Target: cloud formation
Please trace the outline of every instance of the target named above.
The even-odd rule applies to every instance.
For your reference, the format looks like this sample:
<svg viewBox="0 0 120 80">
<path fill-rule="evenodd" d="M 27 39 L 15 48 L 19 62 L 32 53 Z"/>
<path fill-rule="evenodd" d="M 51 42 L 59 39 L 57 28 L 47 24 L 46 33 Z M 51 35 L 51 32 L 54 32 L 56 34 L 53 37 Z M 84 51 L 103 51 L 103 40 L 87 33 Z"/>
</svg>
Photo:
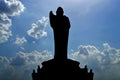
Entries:
<svg viewBox="0 0 120 80">
<path fill-rule="evenodd" d="M 32 28 L 28 30 L 27 33 L 28 35 L 36 39 L 38 39 L 42 37 L 46 37 L 47 35 L 47 31 L 46 33 L 45 29 L 48 23 L 48 18 L 47 17 L 43 17 L 35 23 L 32 23 L 31 27 Z"/>
<path fill-rule="evenodd" d="M 0 80 L 24 80 L 28 79 L 26 80 L 31 80 L 32 77 L 31 76 L 32 70 L 38 67 L 36 66 L 42 64 L 40 63 L 44 61 L 52 58 L 52 56 L 51 52 L 45 50 L 41 52 L 37 51 L 35 51 L 27 53 L 25 52 L 21 52 L 21 51 L 16 54 L 16 56 L 9 58 L 0 56 L 0 65 L 1 63 L 0 68 L 0 76 L 3 76 L 1 77 L 0 78 Z"/>
<path fill-rule="evenodd" d="M 104 43 L 103 46 L 103 50 L 99 50 L 96 46 L 90 45 L 85 45 L 87 46 L 81 45 L 79 46 L 77 51 L 74 51 L 68 56 L 72 59 L 76 60 L 80 62 L 80 67 L 84 67 L 85 63 L 86 64 L 88 65 L 88 69 L 93 69 L 94 73 L 95 73 L 94 80 L 119 80 L 120 76 L 120 58 L 120 49 L 112 48 L 108 43 Z M 41 52 L 35 50 L 35 51 L 30 52 L 26 53 L 27 52 L 21 52 L 21 51 L 16 54 L 16 56 L 8 58 L 6 57 L 0 56 L 0 75 L 0 80 L 24 80 L 28 79 L 30 80 L 31 76 L 32 70 L 37 68 L 37 65 L 40 65 L 42 61 L 48 60 L 52 58 L 53 58 L 53 56 L 51 52 L 45 50 Z M 6 77 L 6 74 L 8 74 L 10 75 Z"/>
<path fill-rule="evenodd" d="M 11 18 L 10 20 L 6 14 L 0 14 L 0 43 L 3 43 L 9 40 L 7 39 L 11 36 L 12 36 L 11 30 L 9 29 L 12 23 L 11 22 Z"/>
<path fill-rule="evenodd" d="M 120 76 L 119 78 L 120 74 L 119 70 L 120 68 L 119 69 L 120 63 L 120 49 L 112 48 L 108 43 L 104 43 L 103 46 L 103 50 L 100 50 L 96 47 L 92 45 L 88 45 L 86 46 L 80 45 L 78 48 L 78 50 L 73 52 L 70 56 L 70 58 L 77 60 L 80 62 L 82 67 L 86 64 L 91 68 L 94 70 L 95 74 L 95 80 L 119 80 Z M 112 76 L 113 74 L 114 76 L 114 77 Z"/>
<path fill-rule="evenodd" d="M 22 45 L 27 42 L 26 38 L 24 37 L 19 38 L 21 37 L 17 37 L 14 43 L 17 45 Z"/>
<path fill-rule="evenodd" d="M 14 16 L 18 15 L 22 12 L 23 12 L 25 8 L 23 4 L 22 5 L 21 1 L 17 0 L 0 0 L 0 13 L 4 13 L 8 16 Z"/>
<path fill-rule="evenodd" d="M 22 5 L 21 1 L 17 0 L 0 0 L 0 43 L 2 43 L 7 42 L 10 36 L 12 36 L 12 30 L 11 32 L 10 28 L 12 24 L 12 20 L 8 17 L 13 16 L 20 15 L 24 10 L 25 8 L 23 4 Z"/>
</svg>

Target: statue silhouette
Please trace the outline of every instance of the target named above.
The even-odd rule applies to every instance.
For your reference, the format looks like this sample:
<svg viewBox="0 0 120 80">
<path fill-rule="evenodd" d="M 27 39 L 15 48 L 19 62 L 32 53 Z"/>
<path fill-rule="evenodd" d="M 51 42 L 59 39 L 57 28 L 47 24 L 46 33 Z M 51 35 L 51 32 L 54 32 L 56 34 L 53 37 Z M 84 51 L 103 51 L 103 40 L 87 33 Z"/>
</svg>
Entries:
<svg viewBox="0 0 120 80">
<path fill-rule="evenodd" d="M 54 34 L 54 40 L 55 44 L 54 42 L 55 48 L 55 52 L 54 50 L 55 56 L 54 54 L 54 59 L 61 60 L 67 59 L 67 51 L 68 39 L 69 33 L 70 23 L 68 17 L 67 18 L 64 14 L 63 16 L 64 12 L 63 9 L 60 7 L 59 6 L 56 12 L 56 14 L 55 16 L 51 10 L 49 15 L 51 27 L 53 28 Z"/>
<path fill-rule="evenodd" d="M 41 67 L 38 65 L 37 71 L 33 70 L 32 76 L 32 80 L 46 80 L 50 79 L 51 80 L 57 80 L 61 79 L 59 80 L 69 79 L 78 80 L 76 79 L 81 80 L 93 80 L 94 73 L 92 72 L 92 68 L 89 73 L 88 70 L 87 66 L 86 64 L 84 68 L 80 68 L 79 65 L 81 63 L 78 62 L 67 58 L 67 51 L 68 39 L 70 26 L 70 22 L 68 18 L 68 17 L 65 16 L 64 13 L 63 9 L 60 7 L 58 7 L 56 13 L 56 15 L 54 15 L 52 11 L 50 11 L 49 16 L 50 20 L 50 24 L 53 30 L 54 34 L 54 46 L 55 44 L 54 58 L 50 60 L 42 62 L 42 67 Z"/>
</svg>

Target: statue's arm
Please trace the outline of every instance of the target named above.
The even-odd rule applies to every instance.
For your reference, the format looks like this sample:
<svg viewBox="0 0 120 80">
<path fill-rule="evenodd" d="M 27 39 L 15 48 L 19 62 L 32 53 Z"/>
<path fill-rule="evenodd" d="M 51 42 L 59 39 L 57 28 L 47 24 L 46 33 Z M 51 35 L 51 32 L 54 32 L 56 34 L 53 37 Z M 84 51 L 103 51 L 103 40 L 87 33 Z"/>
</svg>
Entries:
<svg viewBox="0 0 120 80">
<path fill-rule="evenodd" d="M 51 27 L 54 27 L 55 21 L 54 23 L 55 19 L 55 16 L 51 10 L 49 14 L 50 23 Z"/>
</svg>

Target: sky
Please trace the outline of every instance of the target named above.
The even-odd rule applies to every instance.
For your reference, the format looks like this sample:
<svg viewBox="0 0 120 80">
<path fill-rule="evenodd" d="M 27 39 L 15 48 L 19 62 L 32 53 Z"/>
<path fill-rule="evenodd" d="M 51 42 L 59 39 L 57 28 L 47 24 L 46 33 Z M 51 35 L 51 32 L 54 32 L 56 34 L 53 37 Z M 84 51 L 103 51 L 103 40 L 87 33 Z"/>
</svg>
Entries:
<svg viewBox="0 0 120 80">
<path fill-rule="evenodd" d="M 68 52 L 68 58 L 75 60 L 80 62 L 80 66 L 82 69 L 86 63 L 88 67 L 88 69 L 93 69 L 94 74 L 94 80 L 119 80 L 120 78 L 120 43 L 120 36 L 119 38 L 120 30 L 119 32 L 120 28 L 119 29 L 120 23 L 120 1 L 118 0 L 0 0 L 0 80 L 32 80 L 31 74 L 33 69 L 37 69 L 37 65 L 41 65 L 42 62 L 53 58 L 54 54 L 54 38 L 52 29 L 49 22 L 49 12 L 52 10 L 55 15 L 55 13 L 57 8 L 60 6 L 64 9 L 64 14 L 68 17 L 70 21 L 71 27 L 69 31 Z"/>
</svg>

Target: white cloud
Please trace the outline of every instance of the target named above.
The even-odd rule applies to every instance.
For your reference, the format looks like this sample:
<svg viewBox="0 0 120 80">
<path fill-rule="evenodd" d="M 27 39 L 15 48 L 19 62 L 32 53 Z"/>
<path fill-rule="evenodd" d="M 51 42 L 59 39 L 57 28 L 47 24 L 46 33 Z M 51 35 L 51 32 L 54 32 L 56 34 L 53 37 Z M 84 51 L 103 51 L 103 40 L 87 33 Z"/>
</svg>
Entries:
<svg viewBox="0 0 120 80">
<path fill-rule="evenodd" d="M 17 37 L 14 43 L 17 45 L 21 45 L 27 42 L 26 38 L 24 37 L 19 38 L 21 37 Z"/>
<path fill-rule="evenodd" d="M 7 39 L 11 36 L 12 36 L 11 30 L 9 30 L 10 27 L 12 23 L 11 22 L 11 21 L 6 14 L 0 14 L 0 43 L 3 43 L 9 40 Z"/>
<path fill-rule="evenodd" d="M 47 36 L 47 31 L 46 33 L 45 29 L 48 23 L 48 18 L 47 17 L 43 17 L 35 23 L 32 23 L 32 28 L 29 30 L 27 32 L 28 35 L 36 39 L 40 39 L 39 38 Z"/>
<path fill-rule="evenodd" d="M 44 50 L 46 51 L 38 52 L 40 51 L 35 51 L 28 53 L 22 52 L 18 52 L 16 56 L 15 57 L 11 59 L 11 65 L 20 66 L 31 64 L 40 64 L 41 62 L 49 59 L 53 57 L 52 56 L 51 52 Z"/>
<path fill-rule="evenodd" d="M 2 43 L 7 42 L 10 36 L 12 36 L 12 30 L 11 32 L 10 28 L 12 24 L 12 20 L 8 17 L 10 16 L 14 16 L 22 14 L 20 13 L 23 12 L 25 8 L 23 4 L 18 0 L 0 0 L 0 43 Z"/>
<path fill-rule="evenodd" d="M 71 58 L 80 62 L 82 64 L 80 64 L 82 68 L 86 63 L 90 68 L 92 68 L 95 73 L 95 80 L 119 80 L 120 73 L 119 71 L 120 67 L 117 66 L 120 66 L 120 49 L 112 48 L 108 43 L 104 43 L 103 46 L 103 50 L 100 50 L 96 47 L 92 45 L 82 46 L 84 45 L 79 46 L 77 51 L 75 51 L 70 55 L 70 59 Z M 112 75 L 113 73 L 114 77 L 109 75 Z"/>
<path fill-rule="evenodd" d="M 7 57 L 4 57 L 0 56 L 0 62 L 2 63 L 9 64 L 10 63 Z"/>
<path fill-rule="evenodd" d="M 103 49 L 104 57 L 103 60 L 102 60 L 103 62 L 108 63 L 108 61 L 109 61 L 110 64 L 116 64 L 120 62 L 120 49 L 116 49 L 116 48 L 111 48 L 110 45 L 108 43 L 105 43 L 103 46 L 104 46 L 104 50 Z M 107 60 L 109 60 L 107 61 Z M 106 58 L 105 58 L 106 57 Z"/>
<path fill-rule="evenodd" d="M 8 30 L 12 23 L 11 24 L 11 19 L 9 19 L 7 15 L 3 13 L 4 14 L 0 14 L 0 29 L 3 28 L 1 29 Z"/>
<path fill-rule="evenodd" d="M 45 50 L 41 52 L 37 51 L 33 51 L 28 53 L 24 52 L 21 52 L 21 51 L 16 54 L 16 56 L 12 57 L 9 58 L 0 56 L 0 76 L 3 76 L 1 77 L 0 78 L 0 80 L 24 80 L 28 79 L 26 80 L 31 80 L 32 77 L 31 74 L 33 70 L 34 69 L 38 67 L 36 66 L 42 64 L 40 63 L 44 61 L 52 58 L 52 56 L 51 52 L 50 52 L 46 50 Z"/>
<path fill-rule="evenodd" d="M 25 8 L 23 4 L 22 5 L 21 1 L 17 0 L 0 0 L 0 13 L 4 13 L 9 16 L 14 16 L 18 15 L 22 12 L 23 12 Z"/>
<path fill-rule="evenodd" d="M 81 45 L 79 46 L 77 51 L 74 51 L 71 55 L 74 60 L 74 58 L 77 59 L 81 58 L 87 60 L 89 58 L 96 58 L 97 61 L 101 64 L 106 64 L 107 63 L 112 64 L 116 64 L 120 62 L 120 49 L 113 48 L 112 49 L 108 43 L 104 43 L 103 46 L 104 49 L 102 50 L 100 50 L 94 46 L 90 45 L 85 46 Z"/>
</svg>

